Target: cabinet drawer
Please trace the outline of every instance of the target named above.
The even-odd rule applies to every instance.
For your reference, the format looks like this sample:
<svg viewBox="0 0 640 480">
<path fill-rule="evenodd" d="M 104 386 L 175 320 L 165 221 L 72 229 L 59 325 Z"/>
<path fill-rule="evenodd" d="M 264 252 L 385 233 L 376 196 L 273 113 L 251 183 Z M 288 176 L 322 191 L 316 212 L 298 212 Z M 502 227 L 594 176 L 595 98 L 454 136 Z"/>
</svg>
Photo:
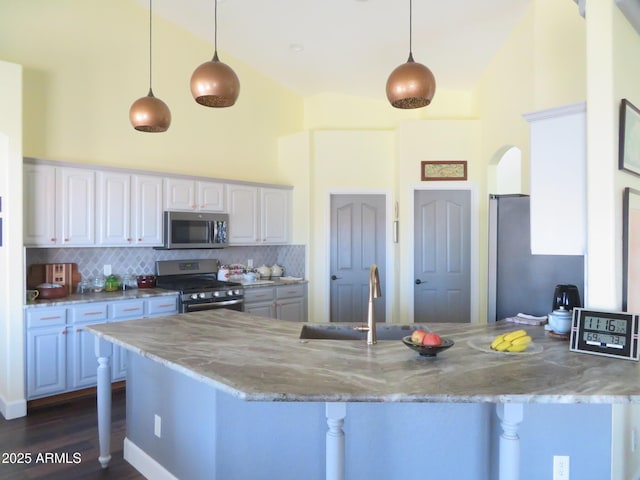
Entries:
<svg viewBox="0 0 640 480">
<path fill-rule="evenodd" d="M 258 302 L 270 301 L 275 299 L 275 287 L 260 287 L 258 288 L 248 288 L 244 290 L 244 295 L 245 303 Z"/>
<path fill-rule="evenodd" d="M 281 286 L 277 287 L 276 294 L 278 299 L 304 296 L 305 290 L 305 284 L 291 284 L 293 285 Z"/>
<path fill-rule="evenodd" d="M 107 317 L 107 303 L 90 303 L 85 305 L 75 306 L 69 309 L 71 323 L 90 322 L 88 321 L 95 322 L 106 321 Z"/>
<path fill-rule="evenodd" d="M 144 300 L 140 299 L 133 300 L 130 300 L 115 302 L 110 305 L 109 319 L 113 320 L 117 320 L 138 318 L 142 318 L 144 315 Z"/>
<path fill-rule="evenodd" d="M 150 316 L 167 315 L 177 313 L 178 309 L 177 300 L 177 296 L 163 296 L 159 297 L 151 298 L 146 300 L 146 315 Z"/>
<path fill-rule="evenodd" d="M 42 327 L 64 325 L 66 324 L 66 308 L 62 307 L 63 308 L 28 309 L 26 317 L 27 317 L 26 324 L 27 328 Z"/>
</svg>

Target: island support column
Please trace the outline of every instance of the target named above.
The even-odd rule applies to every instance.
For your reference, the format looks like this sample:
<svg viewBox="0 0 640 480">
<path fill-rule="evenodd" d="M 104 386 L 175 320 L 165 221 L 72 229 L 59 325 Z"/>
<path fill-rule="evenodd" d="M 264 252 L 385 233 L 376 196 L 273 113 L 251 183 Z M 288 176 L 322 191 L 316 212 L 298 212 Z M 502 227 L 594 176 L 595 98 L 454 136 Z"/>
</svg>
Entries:
<svg viewBox="0 0 640 480">
<path fill-rule="evenodd" d="M 99 456 L 98 460 L 103 468 L 107 468 L 111 458 L 110 450 L 111 428 L 111 370 L 110 359 L 112 352 L 112 344 L 96 336 L 95 341 L 95 353 L 98 361 L 97 376 L 97 402 L 98 424 L 99 448 Z"/>
<path fill-rule="evenodd" d="M 518 433 L 518 429 L 523 419 L 523 404 L 515 403 L 501 403 L 496 406 L 497 414 L 501 422 L 502 431 L 499 442 L 499 480 L 518 480 L 520 471 L 520 443 Z"/>
<path fill-rule="evenodd" d="M 343 402 L 326 402 L 326 413 L 328 428 L 326 435 L 326 480 L 344 480 L 345 476 L 345 435 L 343 430 L 344 420 L 346 416 L 346 404 Z"/>
</svg>

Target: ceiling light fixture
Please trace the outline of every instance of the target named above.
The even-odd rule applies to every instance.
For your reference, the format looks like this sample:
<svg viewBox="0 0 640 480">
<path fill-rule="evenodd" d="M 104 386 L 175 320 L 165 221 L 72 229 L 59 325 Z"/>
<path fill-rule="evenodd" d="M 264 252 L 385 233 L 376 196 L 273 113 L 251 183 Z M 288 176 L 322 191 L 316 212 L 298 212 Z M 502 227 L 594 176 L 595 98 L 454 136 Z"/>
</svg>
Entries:
<svg viewBox="0 0 640 480">
<path fill-rule="evenodd" d="M 155 133 L 164 132 L 169 128 L 171 121 L 171 113 L 167 105 L 161 100 L 154 96 L 152 89 L 152 0 L 149 0 L 149 91 L 147 96 L 139 98 L 131 105 L 129 115 L 130 121 L 133 127 L 138 131 Z"/>
<path fill-rule="evenodd" d="M 403 109 L 411 109 L 424 107 L 430 104 L 435 92 L 436 87 L 435 78 L 430 69 L 424 65 L 414 61 L 412 53 L 412 1 L 410 0 L 409 37 L 409 56 L 407 62 L 395 68 L 388 78 L 386 86 L 386 94 L 389 101 L 393 107 Z"/>
<path fill-rule="evenodd" d="M 212 60 L 202 64 L 193 72 L 190 85 L 192 95 L 196 102 L 204 106 L 213 107 L 228 107 L 234 105 L 239 95 L 240 85 L 238 77 L 230 67 L 224 63 L 219 61 L 217 50 L 217 0 L 215 0 L 214 15 L 214 55 Z"/>
</svg>

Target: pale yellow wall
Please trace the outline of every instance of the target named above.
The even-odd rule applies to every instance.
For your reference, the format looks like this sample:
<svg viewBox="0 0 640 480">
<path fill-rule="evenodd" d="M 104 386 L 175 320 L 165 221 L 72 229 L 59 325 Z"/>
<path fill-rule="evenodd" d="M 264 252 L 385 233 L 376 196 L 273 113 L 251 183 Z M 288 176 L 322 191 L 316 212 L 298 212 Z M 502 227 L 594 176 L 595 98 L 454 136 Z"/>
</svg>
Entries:
<svg viewBox="0 0 640 480">
<path fill-rule="evenodd" d="M 310 210 L 309 215 L 311 224 L 309 250 L 310 263 L 307 273 L 310 279 L 309 292 L 310 320 L 318 322 L 329 321 L 329 256 L 329 201 L 331 193 L 379 193 L 387 195 L 390 201 L 394 201 L 395 164 L 394 137 L 391 132 L 362 130 L 313 131 L 311 164 L 310 171 L 313 182 L 310 189 Z M 388 305 L 394 305 L 391 300 Z"/>
<path fill-rule="evenodd" d="M 355 97 L 328 93 L 316 95 L 306 98 L 304 104 L 305 129 L 311 130 L 330 129 L 394 129 L 399 122 L 406 120 L 450 118 L 469 118 L 475 115 L 472 91 L 460 91 L 441 89 L 437 89 L 433 101 L 427 108 L 408 110 L 397 109 L 390 106 L 383 91 L 378 99 Z"/>
<path fill-rule="evenodd" d="M 21 120 L 22 68 L 18 65 L 0 61 L 0 129 L 0 188 L 2 228 L 2 245 L 0 249 L 0 414 L 6 418 L 22 417 L 26 412 L 26 405 L 24 387 L 24 334 L 23 307 L 25 276 L 22 228 L 22 124 Z"/>
<path fill-rule="evenodd" d="M 631 187 L 640 191 L 640 177 L 618 170 L 618 156 L 619 108 L 621 98 L 628 98 L 635 106 L 640 106 L 640 66 L 637 60 L 640 56 L 640 36 L 627 21 L 614 3 L 608 0 L 590 0 L 587 4 L 588 92 L 587 126 L 588 140 L 588 235 L 589 253 L 587 265 L 588 301 L 590 307 L 612 310 L 620 310 L 622 300 L 622 203 L 624 187 Z M 640 431 L 640 406 L 620 404 L 612 406 L 612 479 L 636 478 L 640 469 L 640 453 L 631 451 L 631 430 Z"/>
<path fill-rule="evenodd" d="M 413 276 L 413 198 L 415 190 L 427 188 L 457 189 L 462 188 L 473 190 L 472 211 L 474 218 L 471 236 L 474 250 L 481 249 L 483 244 L 479 239 L 476 221 L 480 217 L 477 198 L 483 187 L 485 174 L 478 158 L 480 138 L 479 122 L 475 120 L 434 120 L 432 121 L 406 121 L 399 124 L 397 130 L 397 148 L 398 192 L 400 227 L 398 259 L 399 278 L 397 291 L 399 312 L 397 323 L 412 322 L 414 277 Z M 421 164 L 422 160 L 466 160 L 468 164 L 468 182 L 421 182 Z M 474 297 L 472 301 L 472 321 L 486 320 L 486 303 L 482 300 L 486 295 L 486 282 L 482 281 L 481 272 L 487 269 L 472 267 L 474 275 L 471 280 Z M 483 260 L 477 256 L 473 259 L 479 267 Z M 482 288 L 485 293 L 480 295 L 477 288 Z"/>
<path fill-rule="evenodd" d="M 220 58 L 235 70 L 241 81 L 240 97 L 234 108 L 218 109 L 202 107 L 194 102 L 188 86 L 194 68 L 213 57 L 213 46 L 156 16 L 153 21 L 153 93 L 167 103 L 172 113 L 172 124 L 168 132 L 160 134 L 137 133 L 129 124 L 128 113 L 131 103 L 148 92 L 148 10 L 132 0 L 110 0 L 106 2 L 31 0 L 2 2 L 0 19 L 0 59 L 24 65 L 24 155 L 68 161 L 229 178 L 281 183 L 277 167 L 277 138 L 302 130 L 303 100 L 220 50 Z"/>
</svg>

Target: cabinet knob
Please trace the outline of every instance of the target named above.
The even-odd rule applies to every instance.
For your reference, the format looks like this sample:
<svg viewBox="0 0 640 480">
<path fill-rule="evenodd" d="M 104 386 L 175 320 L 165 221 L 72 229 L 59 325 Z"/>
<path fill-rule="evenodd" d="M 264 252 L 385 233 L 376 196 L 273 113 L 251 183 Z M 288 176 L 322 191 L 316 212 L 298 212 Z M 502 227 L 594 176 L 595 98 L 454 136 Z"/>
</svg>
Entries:
<svg viewBox="0 0 640 480">
<path fill-rule="evenodd" d="M 76 331 L 77 333 L 82 332 L 82 328 L 77 328 Z"/>
<path fill-rule="evenodd" d="M 138 238 L 137 241 L 140 242 L 143 240 L 140 238 Z"/>
<path fill-rule="evenodd" d="M 70 240 L 68 238 L 63 238 L 65 239 L 62 241 L 67 242 Z"/>
<path fill-rule="evenodd" d="M 57 239 L 53 237 L 51 238 L 50 239 L 51 242 L 55 242 L 56 240 Z"/>
<path fill-rule="evenodd" d="M 67 330 L 64 330 L 60 333 L 63 335 L 67 335 L 68 331 L 67 333 Z"/>
</svg>

